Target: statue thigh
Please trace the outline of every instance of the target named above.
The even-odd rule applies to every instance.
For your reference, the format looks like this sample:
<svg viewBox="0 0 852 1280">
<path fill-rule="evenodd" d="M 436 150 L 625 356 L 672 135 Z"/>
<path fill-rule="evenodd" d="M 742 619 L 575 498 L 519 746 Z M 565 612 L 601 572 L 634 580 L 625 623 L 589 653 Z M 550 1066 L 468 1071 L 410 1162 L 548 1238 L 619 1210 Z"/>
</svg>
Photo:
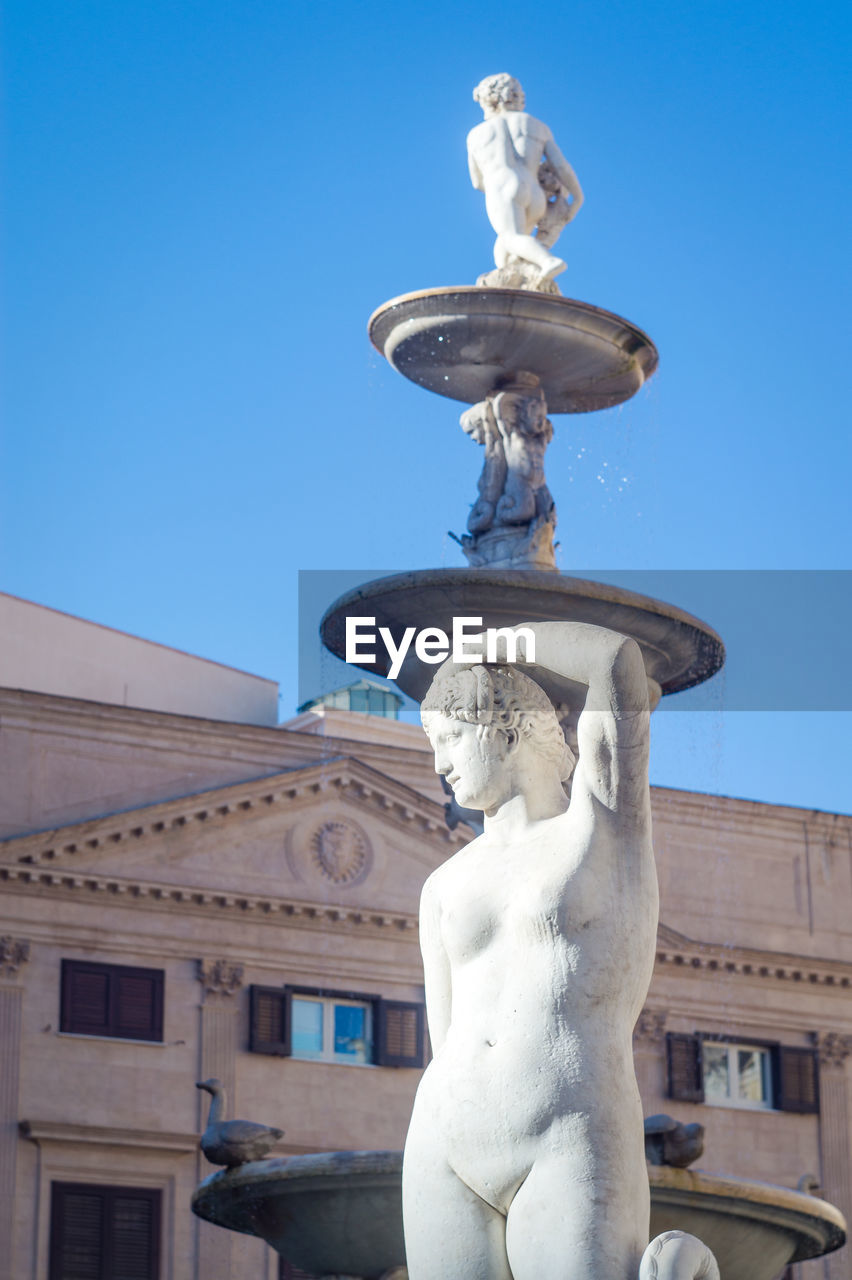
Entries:
<svg viewBox="0 0 852 1280">
<path fill-rule="evenodd" d="M 426 1153 L 415 1154 L 407 1145 L 403 1173 L 403 1212 L 408 1276 L 410 1280 L 513 1280 L 506 1253 L 506 1219 L 471 1190 L 442 1159 L 431 1160 Z"/>
<path fill-rule="evenodd" d="M 560 1154 L 537 1160 L 508 1211 L 506 1242 L 512 1280 L 633 1280 L 638 1276 L 641 1257 L 647 1243 L 650 1203 L 647 1177 L 643 1162 L 640 1179 L 611 1177 L 599 1165 L 590 1177 L 588 1164 L 575 1154 Z"/>
</svg>

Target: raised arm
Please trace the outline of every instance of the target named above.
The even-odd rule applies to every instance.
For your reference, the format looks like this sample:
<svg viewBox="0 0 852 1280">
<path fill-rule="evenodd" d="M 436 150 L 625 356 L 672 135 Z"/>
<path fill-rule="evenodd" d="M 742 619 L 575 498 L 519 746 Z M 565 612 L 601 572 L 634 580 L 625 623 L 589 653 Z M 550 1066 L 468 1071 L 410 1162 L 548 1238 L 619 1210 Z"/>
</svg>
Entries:
<svg viewBox="0 0 852 1280">
<path fill-rule="evenodd" d="M 588 691 L 578 725 L 579 757 L 572 796 L 583 789 L 617 818 L 632 821 L 649 813 L 648 771 L 649 707 L 646 675 L 640 649 L 634 640 L 608 629 L 582 623 L 547 622 L 530 625 L 535 637 L 535 665 L 587 687 Z"/>
<path fill-rule="evenodd" d="M 420 907 L 420 940 L 424 969 L 427 1019 L 433 1054 L 437 1054 L 445 1040 L 451 1022 L 451 984 L 450 965 L 440 937 L 440 905 L 433 875 L 426 882 L 422 892 Z"/>
<path fill-rule="evenodd" d="M 564 189 L 572 198 L 568 213 L 567 222 L 573 220 L 583 203 L 584 197 L 580 184 L 572 167 L 561 152 L 550 133 L 545 148 L 545 155 L 551 166 L 556 173 Z"/>
</svg>

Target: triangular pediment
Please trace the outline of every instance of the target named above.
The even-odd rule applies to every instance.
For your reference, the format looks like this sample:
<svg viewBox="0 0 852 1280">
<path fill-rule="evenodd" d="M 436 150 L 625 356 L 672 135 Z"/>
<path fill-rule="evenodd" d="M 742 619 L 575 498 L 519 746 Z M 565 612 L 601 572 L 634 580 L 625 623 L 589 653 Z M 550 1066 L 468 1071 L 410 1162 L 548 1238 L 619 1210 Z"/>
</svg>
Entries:
<svg viewBox="0 0 852 1280">
<path fill-rule="evenodd" d="M 354 758 L 341 757 L 240 784 L 218 788 L 41 833 L 11 839 L 0 843 L 0 867 L 16 868 L 19 874 L 38 874 L 41 883 L 88 876 L 113 877 L 125 884 L 176 886 L 208 894 L 244 894 L 256 898 L 273 896 L 313 903 L 416 913 L 420 889 L 429 873 L 471 837 L 465 830 L 448 831 L 442 806 Z"/>
</svg>

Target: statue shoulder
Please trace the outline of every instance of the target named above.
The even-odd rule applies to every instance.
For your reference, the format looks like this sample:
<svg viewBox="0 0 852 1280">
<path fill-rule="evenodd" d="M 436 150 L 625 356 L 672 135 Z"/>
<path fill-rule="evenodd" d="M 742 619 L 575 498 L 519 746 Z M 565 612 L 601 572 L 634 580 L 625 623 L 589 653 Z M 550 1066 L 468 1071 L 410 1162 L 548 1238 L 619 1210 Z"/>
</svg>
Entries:
<svg viewBox="0 0 852 1280">
<path fill-rule="evenodd" d="M 551 140 L 552 136 L 549 127 L 543 122 L 525 112 L 506 112 L 512 132 L 535 138 L 543 143 Z"/>
<path fill-rule="evenodd" d="M 486 143 L 494 133 L 494 128 L 493 121 L 489 119 L 485 119 L 473 127 L 469 132 L 467 136 L 468 149 Z"/>
</svg>

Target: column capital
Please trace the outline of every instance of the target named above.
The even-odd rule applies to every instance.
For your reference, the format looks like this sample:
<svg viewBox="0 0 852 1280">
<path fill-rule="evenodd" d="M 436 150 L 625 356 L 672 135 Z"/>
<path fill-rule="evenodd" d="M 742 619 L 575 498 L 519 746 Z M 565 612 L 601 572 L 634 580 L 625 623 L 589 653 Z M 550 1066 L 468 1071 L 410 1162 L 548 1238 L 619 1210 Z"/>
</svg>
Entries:
<svg viewBox="0 0 852 1280">
<path fill-rule="evenodd" d="M 226 959 L 199 959 L 197 963 L 197 977 L 203 988 L 205 994 L 231 996 L 243 986 L 244 967 Z"/>
<path fill-rule="evenodd" d="M 30 941 L 26 939 L 17 939 L 10 936 L 0 936 L 0 976 L 14 976 L 25 962 L 30 959 Z"/>
<path fill-rule="evenodd" d="M 842 1068 L 852 1052 L 852 1034 L 844 1034 L 833 1032 L 813 1032 L 811 1037 L 817 1053 L 821 1067 Z"/>
<path fill-rule="evenodd" d="M 634 1040 L 646 1044 L 660 1044 L 664 1038 L 668 1014 L 668 1010 L 656 1010 L 645 1007 L 641 1012 L 635 1026 L 633 1033 Z"/>
</svg>

